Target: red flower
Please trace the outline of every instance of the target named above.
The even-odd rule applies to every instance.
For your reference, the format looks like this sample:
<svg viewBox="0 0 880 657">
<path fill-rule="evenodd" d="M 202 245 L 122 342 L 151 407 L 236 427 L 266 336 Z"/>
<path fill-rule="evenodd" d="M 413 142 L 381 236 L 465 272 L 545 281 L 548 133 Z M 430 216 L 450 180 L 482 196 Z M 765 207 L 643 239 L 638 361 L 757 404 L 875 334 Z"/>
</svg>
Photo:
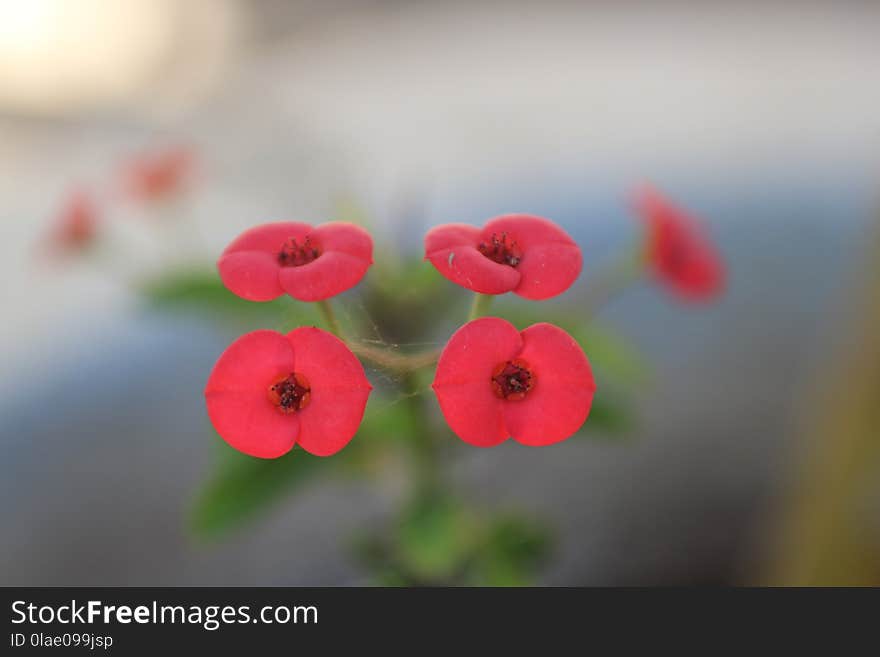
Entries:
<svg viewBox="0 0 880 657">
<path fill-rule="evenodd" d="M 317 301 L 331 297 L 356 285 L 363 277 L 372 262 L 373 243 L 369 234 L 363 229 L 350 223 L 332 222 L 313 227 L 300 222 L 279 222 L 261 225 L 245 231 L 226 248 L 217 263 L 220 275 L 226 287 L 239 296 L 252 301 L 269 301 L 284 293 L 303 301 Z"/>
<path fill-rule="evenodd" d="M 191 182 L 195 167 L 195 157 L 192 149 L 184 146 L 176 146 L 152 153 L 143 154 L 134 159 L 123 169 L 124 187 L 128 194 L 136 200 L 145 202 L 165 200 L 183 192 Z"/>
<path fill-rule="evenodd" d="M 298 444 L 313 455 L 326 456 L 338 452 L 352 439 L 360 424 L 371 389 L 361 364 L 340 339 L 314 327 L 300 327 L 286 335 L 268 330 L 260 330 L 244 335 L 230 345 L 215 364 L 205 388 L 208 414 L 214 427 L 227 443 L 243 453 L 262 458 L 278 458 Z"/>
<path fill-rule="evenodd" d="M 450 427 L 462 440 L 480 447 L 495 446 L 510 437 L 523 444 L 534 446 L 548 445 L 564 440 L 576 432 L 588 416 L 596 387 L 589 362 L 577 342 L 562 329 L 547 323 L 536 324 L 520 332 L 506 320 L 490 317 L 473 321 L 460 328 L 452 337 L 441 354 L 433 384 L 442 411 Z"/>
<path fill-rule="evenodd" d="M 533 215 L 511 214 L 497 217 L 488 221 L 482 229 L 464 224 L 448 224 L 435 227 L 425 236 L 425 255 L 443 276 L 468 289 L 485 294 L 502 294 L 511 291 L 526 298 L 537 300 L 550 298 L 563 292 L 571 286 L 581 271 L 582 261 L 581 251 L 569 235 L 553 222 Z"/>
<path fill-rule="evenodd" d="M 648 234 L 646 258 L 656 278 L 682 299 L 693 301 L 707 300 L 721 293 L 725 285 L 725 270 L 722 258 L 713 244 L 703 233 L 697 220 L 652 188 L 646 188 L 637 192 L 635 200 L 636 210 L 647 225 Z"/>
<path fill-rule="evenodd" d="M 92 197 L 81 189 L 70 194 L 65 203 L 48 237 L 48 245 L 52 250 L 68 252 L 80 250 L 93 243 L 97 233 L 98 223 L 98 212 Z"/>
</svg>

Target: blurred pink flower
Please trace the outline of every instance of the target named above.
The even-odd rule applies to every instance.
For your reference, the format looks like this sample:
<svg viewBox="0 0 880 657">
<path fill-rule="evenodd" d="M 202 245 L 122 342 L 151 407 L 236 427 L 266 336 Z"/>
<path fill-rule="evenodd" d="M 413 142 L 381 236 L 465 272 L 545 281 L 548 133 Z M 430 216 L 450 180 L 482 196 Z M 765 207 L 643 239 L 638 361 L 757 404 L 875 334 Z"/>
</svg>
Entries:
<svg viewBox="0 0 880 657">
<path fill-rule="evenodd" d="M 47 246 L 54 252 L 70 252 L 81 251 L 93 243 L 97 234 L 99 219 L 97 207 L 91 195 L 82 189 L 76 189 L 69 194 L 65 200 L 60 212 L 57 216 L 46 239 Z"/>
<path fill-rule="evenodd" d="M 127 196 L 141 202 L 152 202 L 168 200 L 186 191 L 192 183 L 196 162 L 194 150 L 188 146 L 178 145 L 160 150 L 142 154 L 129 161 L 122 169 L 123 189 Z"/>
<path fill-rule="evenodd" d="M 707 301 L 719 296 L 724 290 L 726 277 L 724 261 L 714 243 L 707 237 L 698 220 L 691 214 L 651 187 L 643 187 L 634 194 L 635 209 L 647 228 L 647 259 L 654 276 L 674 294 L 682 300 L 694 302 Z"/>
</svg>

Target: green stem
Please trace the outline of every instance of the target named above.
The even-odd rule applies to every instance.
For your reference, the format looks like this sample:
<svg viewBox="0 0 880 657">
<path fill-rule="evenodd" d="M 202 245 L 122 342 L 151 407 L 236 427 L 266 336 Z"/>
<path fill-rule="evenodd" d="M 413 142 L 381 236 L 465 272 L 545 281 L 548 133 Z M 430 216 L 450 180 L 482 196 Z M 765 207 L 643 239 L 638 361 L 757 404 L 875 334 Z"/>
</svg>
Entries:
<svg viewBox="0 0 880 657">
<path fill-rule="evenodd" d="M 411 372 L 428 367 L 436 363 L 439 357 L 439 351 L 435 350 L 412 354 L 406 354 L 379 346 L 366 343 L 345 336 L 331 304 L 329 300 L 321 300 L 316 303 L 327 328 L 338 337 L 344 340 L 350 349 L 359 357 L 387 370 L 399 373 Z"/>
<path fill-rule="evenodd" d="M 419 377 L 413 372 L 408 372 L 404 377 L 404 383 L 406 387 L 408 405 L 416 431 L 409 443 L 413 461 L 413 493 L 415 497 L 429 496 L 437 493 L 441 488 L 440 461 L 436 442 L 428 421 L 423 395 L 418 395 Z"/>
<path fill-rule="evenodd" d="M 494 295 L 475 293 L 468 318 L 468 322 L 486 315 L 493 300 Z"/>
<path fill-rule="evenodd" d="M 317 302 L 319 310 L 329 330 L 338 337 L 342 338 L 342 330 L 332 306 L 328 299 L 324 299 Z"/>
<path fill-rule="evenodd" d="M 408 354 L 401 353 L 381 347 L 364 343 L 354 340 L 347 340 L 348 347 L 358 356 L 382 368 L 396 372 L 410 372 L 431 366 L 436 363 L 439 357 L 439 350 L 433 350 L 420 353 Z"/>
</svg>

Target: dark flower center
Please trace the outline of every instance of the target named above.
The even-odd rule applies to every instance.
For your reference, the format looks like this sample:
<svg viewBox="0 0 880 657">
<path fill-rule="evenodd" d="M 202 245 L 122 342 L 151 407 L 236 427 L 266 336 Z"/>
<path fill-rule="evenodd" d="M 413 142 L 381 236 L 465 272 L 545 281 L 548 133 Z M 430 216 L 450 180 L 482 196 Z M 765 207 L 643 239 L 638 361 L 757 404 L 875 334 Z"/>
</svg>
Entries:
<svg viewBox="0 0 880 657">
<path fill-rule="evenodd" d="M 290 414 L 305 408 L 310 403 L 310 387 L 308 381 L 302 374 L 292 373 L 276 380 L 268 389 L 268 398 L 283 414 Z"/>
<path fill-rule="evenodd" d="M 490 240 L 481 242 L 478 246 L 479 252 L 488 258 L 500 264 L 504 264 L 515 268 L 522 261 L 522 251 L 517 242 L 513 239 L 505 232 L 500 235 L 493 233 Z"/>
<path fill-rule="evenodd" d="M 491 384 L 495 395 L 505 400 L 520 400 L 525 398 L 527 394 L 535 385 L 536 378 L 529 368 L 528 363 L 521 359 L 516 359 L 499 363 L 492 373 Z"/>
<path fill-rule="evenodd" d="M 296 267 L 308 264 L 316 259 L 321 255 L 321 251 L 318 245 L 312 241 L 310 237 L 306 236 L 301 244 L 294 238 L 289 238 L 282 247 L 278 255 L 278 261 L 281 266 L 291 266 Z"/>
</svg>

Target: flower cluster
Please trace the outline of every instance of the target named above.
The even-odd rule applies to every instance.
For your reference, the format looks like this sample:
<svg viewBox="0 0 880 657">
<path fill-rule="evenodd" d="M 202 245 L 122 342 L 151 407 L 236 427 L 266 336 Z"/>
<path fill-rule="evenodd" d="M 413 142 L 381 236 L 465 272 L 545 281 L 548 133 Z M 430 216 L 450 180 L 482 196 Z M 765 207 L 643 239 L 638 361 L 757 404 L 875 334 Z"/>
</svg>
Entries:
<svg viewBox="0 0 880 657">
<path fill-rule="evenodd" d="M 173 145 L 141 153 L 122 164 L 115 173 L 111 183 L 100 183 L 99 192 L 79 185 L 68 193 L 49 230 L 42 240 L 42 244 L 51 255 L 71 254 L 84 251 L 96 245 L 106 222 L 102 221 L 107 213 L 105 205 L 109 198 L 121 198 L 148 207 L 157 207 L 160 203 L 172 201 L 181 197 L 192 184 L 196 167 L 196 158 L 194 149 L 180 145 Z"/>
<path fill-rule="evenodd" d="M 337 336 L 315 327 L 300 327 L 285 335 L 264 329 L 242 336 L 226 349 L 211 372 L 205 390 L 209 417 L 218 433 L 233 447 L 254 457 L 280 457 L 298 444 L 312 454 L 326 456 L 341 450 L 357 433 L 372 388 L 350 343 L 332 326 Z M 596 386 L 590 362 L 578 342 L 558 326 L 541 322 L 520 330 L 499 317 L 473 318 L 454 332 L 438 356 L 432 387 L 445 420 L 456 435 L 469 444 L 489 448 L 510 438 L 524 445 L 541 446 L 561 442 L 577 432 L 589 416 Z M 569 290 L 582 270 L 582 253 L 576 242 L 558 225 L 543 217 L 512 213 L 489 220 L 482 228 L 456 223 L 437 226 L 425 235 L 425 257 L 443 277 L 480 295 L 499 295 L 510 292 L 530 300 L 548 299 Z M 367 230 L 349 223 L 331 222 L 315 226 L 298 222 L 277 222 L 250 228 L 230 243 L 216 264 L 227 289 L 246 300 L 264 302 L 286 294 L 300 301 L 319 302 L 326 311 L 328 299 L 360 283 L 373 261 L 373 242 Z M 637 196 L 637 209 L 647 226 L 643 266 L 684 299 L 705 299 L 719 292 L 724 282 L 720 257 L 691 218 L 653 190 L 645 190 Z"/>
</svg>

